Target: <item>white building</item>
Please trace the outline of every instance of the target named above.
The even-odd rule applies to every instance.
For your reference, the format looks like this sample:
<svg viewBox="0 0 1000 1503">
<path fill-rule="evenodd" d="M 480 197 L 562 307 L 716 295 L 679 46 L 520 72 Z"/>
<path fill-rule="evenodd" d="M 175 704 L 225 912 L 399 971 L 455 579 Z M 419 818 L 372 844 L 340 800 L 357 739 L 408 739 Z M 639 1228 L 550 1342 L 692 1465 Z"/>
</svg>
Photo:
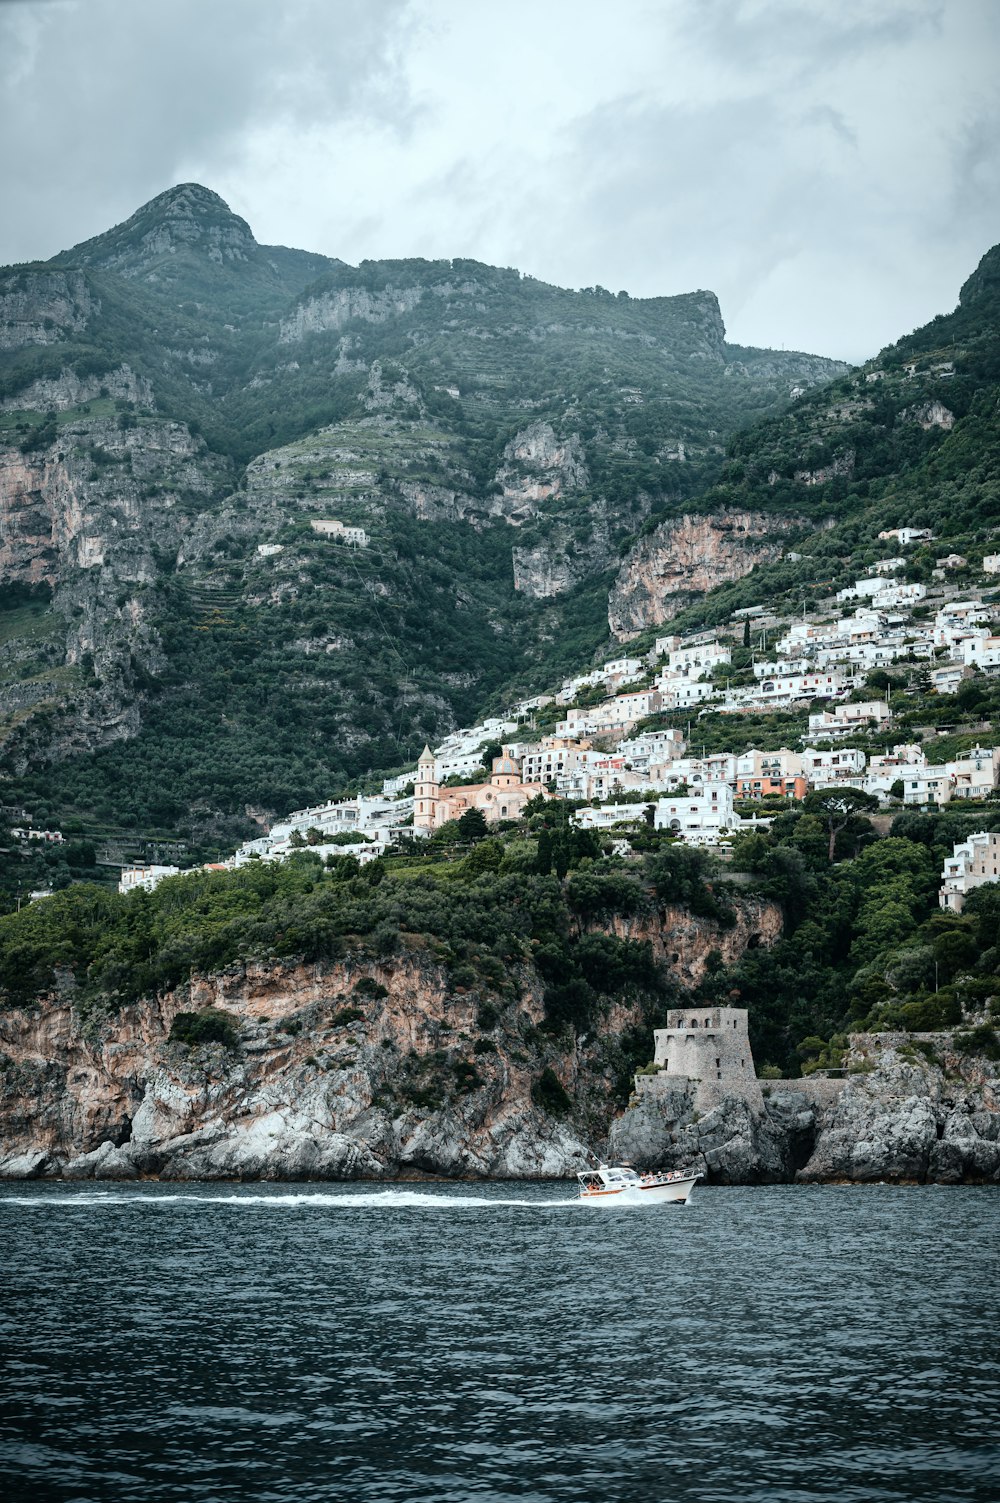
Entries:
<svg viewBox="0 0 1000 1503">
<path fill-rule="evenodd" d="M 956 798 L 979 800 L 990 798 L 997 786 L 1000 778 L 1000 748 L 985 749 L 976 745 L 965 756 L 955 759 L 947 765 L 954 781 L 952 796 Z"/>
<path fill-rule="evenodd" d="M 872 599 L 872 606 L 877 609 L 888 609 L 904 606 L 911 607 L 921 601 L 926 595 L 926 586 L 920 583 L 905 584 L 883 583 L 883 587 Z"/>
<path fill-rule="evenodd" d="M 982 568 L 983 572 L 993 575 L 1000 574 L 1000 553 L 996 553 L 984 556 L 982 563 Z"/>
<path fill-rule="evenodd" d="M 719 691 L 711 683 L 675 676 L 668 670 L 657 677 L 656 684 L 661 697 L 662 708 L 671 709 L 683 709 L 704 703 L 714 697 Z"/>
<path fill-rule="evenodd" d="M 823 697 L 833 698 L 846 692 L 850 687 L 849 681 L 836 669 L 814 670 L 801 674 L 787 674 L 761 679 L 756 688 L 743 691 L 748 699 L 766 702 L 770 700 L 784 702 L 800 699 Z"/>
<path fill-rule="evenodd" d="M 942 764 L 913 765 L 903 769 L 904 802 L 912 806 L 929 805 L 941 806 L 955 799 L 982 801 L 991 797 L 1000 779 L 1000 748 L 989 748 L 974 747 L 964 756 Z"/>
<path fill-rule="evenodd" d="M 961 642 L 971 637 L 985 637 L 989 635 L 985 625 L 990 619 L 990 609 L 977 600 L 951 601 L 941 607 L 934 618 L 933 631 L 933 641 L 935 646 L 955 647 Z"/>
<path fill-rule="evenodd" d="M 961 914 L 968 893 L 979 886 L 1000 881 L 1000 832 L 977 832 L 965 841 L 954 846 L 952 856 L 945 859 L 939 896 L 940 907 Z"/>
<path fill-rule="evenodd" d="M 681 644 L 670 649 L 668 653 L 667 670 L 672 674 L 687 677 L 693 676 L 697 677 L 720 665 L 730 664 L 732 659 L 732 647 L 722 645 L 717 639 L 701 643 Z"/>
<path fill-rule="evenodd" d="M 521 779 L 523 783 L 544 785 L 553 782 L 558 788 L 560 779 L 565 774 L 576 770 L 585 765 L 588 756 L 593 755 L 599 758 L 602 754 L 594 754 L 589 741 L 563 737 L 546 737 L 539 744 L 529 745 L 511 743 L 505 746 L 506 753 L 519 761 L 521 768 Z"/>
<path fill-rule="evenodd" d="M 259 855 L 271 853 L 284 854 L 297 847 L 294 836 L 305 838 L 313 831 L 317 849 L 332 837 L 349 833 L 374 833 L 378 830 L 395 830 L 407 825 L 413 813 L 414 801 L 412 796 L 389 798 L 384 795 L 362 795 L 296 811 L 275 823 L 268 835 L 245 845 L 241 850 L 248 854 L 252 851 Z"/>
<path fill-rule="evenodd" d="M 641 771 L 655 764 L 667 763 L 682 755 L 685 749 L 685 742 L 680 730 L 673 728 L 647 732 L 641 736 L 623 740 L 619 743 L 618 752 L 634 770 Z"/>
<path fill-rule="evenodd" d="M 806 770 L 806 757 L 787 748 L 776 751 L 763 751 L 756 749 L 751 749 L 735 758 L 734 778 L 770 778 L 774 777 L 791 778 L 803 775 Z"/>
<path fill-rule="evenodd" d="M 888 703 L 884 701 L 867 701 L 863 702 L 847 702 L 837 705 L 832 709 L 810 714 L 807 740 L 832 739 L 851 734 L 873 723 L 877 726 L 887 723 L 892 717 Z"/>
<path fill-rule="evenodd" d="M 613 697 L 596 706 L 583 709 L 570 708 L 565 719 L 557 723 L 554 729 L 556 735 L 577 737 L 628 731 L 639 721 L 663 709 L 662 695 L 656 690 L 646 690 Z"/>
<path fill-rule="evenodd" d="M 858 778 L 865 772 L 867 758 L 865 752 L 857 748 L 843 748 L 838 750 L 807 750 L 802 757 L 802 769 L 813 786 L 825 786 Z"/>
<path fill-rule="evenodd" d="M 903 777 L 904 790 L 903 795 L 904 803 L 913 806 L 933 805 L 940 806 L 950 801 L 954 784 L 947 764 L 935 765 L 925 765 L 906 768 Z"/>
<path fill-rule="evenodd" d="M 731 829 L 735 823 L 733 790 L 725 783 L 710 782 L 705 784 L 699 794 L 692 793 L 661 797 L 655 804 L 654 828 L 669 831 L 691 843 L 698 844 L 712 844 L 717 842 L 722 831 Z"/>
<path fill-rule="evenodd" d="M 903 546 L 908 546 L 918 542 L 933 540 L 933 532 L 929 529 L 906 526 L 898 528 L 883 530 L 877 535 L 880 541 L 895 539 Z"/>
<path fill-rule="evenodd" d="M 715 844 L 722 831 L 730 829 L 737 822 L 733 810 L 733 792 L 726 784 L 710 783 L 699 792 L 691 792 L 678 796 L 660 796 L 654 803 L 654 828 L 668 830 L 691 844 Z M 644 821 L 646 805 L 642 803 L 607 804 L 594 808 L 582 808 L 571 816 L 583 828 L 611 829 L 618 825 Z"/>
<path fill-rule="evenodd" d="M 865 598 L 870 598 L 876 595 L 885 588 L 885 580 L 877 576 L 855 580 L 853 585 L 839 590 L 836 595 L 836 599 L 842 602 Z"/>
<path fill-rule="evenodd" d="M 963 662 L 982 671 L 990 672 L 1000 668 L 1000 636 L 985 635 L 981 637 L 972 637 L 964 639 L 960 644 L 960 653 Z"/>
<path fill-rule="evenodd" d="M 161 865 L 139 863 L 123 868 L 118 886 L 119 893 L 125 894 L 140 889 L 152 892 L 165 878 L 178 875 L 181 869 L 172 865 Z"/>
<path fill-rule="evenodd" d="M 940 694 L 954 694 L 964 679 L 972 676 L 974 670 L 966 664 L 955 662 L 947 662 L 931 669 L 930 673 L 931 685 L 934 691 Z"/>
<path fill-rule="evenodd" d="M 364 548 L 369 545 L 369 536 L 363 527 L 347 525 L 337 519 L 317 519 L 310 522 L 311 529 L 320 535 L 348 545 Z"/>
</svg>

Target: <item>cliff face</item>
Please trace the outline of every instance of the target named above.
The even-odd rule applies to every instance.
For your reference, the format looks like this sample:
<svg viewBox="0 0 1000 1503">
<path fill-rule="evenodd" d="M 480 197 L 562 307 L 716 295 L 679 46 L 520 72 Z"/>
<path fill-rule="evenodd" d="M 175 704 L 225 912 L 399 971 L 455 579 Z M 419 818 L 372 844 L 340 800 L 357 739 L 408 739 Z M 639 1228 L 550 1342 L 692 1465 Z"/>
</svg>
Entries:
<svg viewBox="0 0 1000 1503">
<path fill-rule="evenodd" d="M 61 271 L 44 268 L 18 269 L 4 279 L 0 291 L 0 349 L 8 351 L 20 350 L 26 347 L 55 345 L 70 335 L 81 333 L 100 306 L 84 275 L 78 271 Z"/>
<path fill-rule="evenodd" d="M 387 965 L 251 966 L 194 982 L 189 989 L 129 1008 L 95 1026 L 81 1027 L 69 1000 L 0 1017 L 0 1046 L 4 1050 L 3 1147 L 0 1174 L 9 1177 L 59 1173 L 72 1177 L 255 1178 L 371 1178 L 421 1171 L 458 1176 L 541 1177 L 572 1172 L 586 1161 L 579 1127 L 548 1116 L 531 1098 L 542 1064 L 537 1044 L 527 1044 L 543 1012 L 533 991 L 481 1041 L 473 999 L 449 991 L 441 968 L 417 954 Z M 607 1112 L 613 1077 L 598 1048 L 580 1053 L 552 1048 L 544 1055 L 582 1108 Z M 224 1011 L 239 1034 L 238 1048 L 168 1043 L 169 1027 L 178 1012 L 211 1005 Z M 354 990 L 362 980 L 389 993 L 382 998 Z"/>
<path fill-rule="evenodd" d="M 843 1091 L 822 1117 L 813 1152 L 797 1176 L 805 1181 L 1000 1182 L 1000 1063 L 957 1046 L 962 1040 L 951 1033 L 915 1035 L 853 1035 L 846 1064 L 858 1073 L 850 1075 Z"/>
<path fill-rule="evenodd" d="M 695 916 L 685 908 L 675 905 L 665 905 L 654 918 L 615 917 L 607 926 L 619 939 L 649 942 L 656 960 L 668 967 L 676 980 L 686 989 L 696 987 L 706 978 L 708 956 L 718 952 L 726 965 L 733 965 L 749 949 L 769 949 L 781 936 L 783 922 L 780 906 L 768 900 L 741 894 L 734 905 L 735 923 L 727 928 L 711 920 Z"/>
<path fill-rule="evenodd" d="M 543 1177 L 571 1174 L 585 1163 L 587 1148 L 603 1144 L 630 1061 L 624 1046 L 644 1031 L 642 1002 L 625 996 L 610 1002 L 599 1029 L 587 1034 L 545 1032 L 541 980 L 529 965 L 517 969 L 518 1000 L 484 1006 L 483 997 L 449 985 L 448 973 L 421 944 L 413 943 L 384 963 L 359 953 L 341 962 L 307 965 L 256 962 L 193 980 L 183 988 L 107 1014 L 87 1014 L 68 975 L 57 994 L 28 1009 L 0 1012 L 0 1178 L 45 1175 L 110 1178 L 377 1177 L 423 1172 L 456 1176 Z M 700 975 L 708 950 L 728 945 L 731 954 L 776 937 L 781 920 L 770 905 L 738 901 L 738 924 L 726 932 L 693 923 L 679 909 L 621 925 L 619 937 L 648 941 L 682 984 Z M 213 1007 L 230 1020 L 237 1044 L 190 1046 L 168 1040 L 176 1014 Z M 553 1072 L 568 1096 L 564 1111 L 538 1090 L 545 1070 Z"/>
<path fill-rule="evenodd" d="M 145 412 L 124 428 L 110 407 L 110 385 L 88 412 L 89 386 L 67 372 L 64 378 L 42 383 L 53 408 L 62 412 L 50 442 L 28 452 L 0 445 L 0 568 L 5 584 L 44 589 L 51 597 L 51 608 L 41 617 L 33 613 L 10 620 L 0 659 L 0 746 L 20 772 L 39 751 L 35 730 L 44 726 L 46 757 L 60 757 L 136 734 L 141 720 L 136 675 L 156 673 L 164 662 L 159 638 L 150 619 L 165 561 L 173 564 L 195 508 L 206 507 L 227 468 L 193 439 L 186 427 Z M 111 383 L 128 401 L 144 395 L 144 385 L 125 367 Z"/>
<path fill-rule="evenodd" d="M 722 583 L 744 577 L 759 563 L 779 558 L 784 546 L 783 536 L 803 525 L 799 521 L 761 512 L 726 510 L 700 515 L 687 515 L 665 522 L 637 543 L 625 559 L 609 597 L 609 623 L 613 636 L 624 642 L 644 629 L 668 621 L 701 594 Z"/>
<path fill-rule="evenodd" d="M 779 1182 L 1000 1183 L 1000 1065 L 987 1057 L 960 1047 L 955 1034 L 915 1034 L 851 1035 L 846 1079 L 765 1082 L 763 1111 L 732 1095 L 702 1116 L 694 1108 L 694 1093 L 682 1082 L 676 1090 L 634 1096 L 628 1110 L 611 1125 L 611 1152 L 652 1166 L 694 1169 L 716 1183 L 770 1183 Z"/>
</svg>

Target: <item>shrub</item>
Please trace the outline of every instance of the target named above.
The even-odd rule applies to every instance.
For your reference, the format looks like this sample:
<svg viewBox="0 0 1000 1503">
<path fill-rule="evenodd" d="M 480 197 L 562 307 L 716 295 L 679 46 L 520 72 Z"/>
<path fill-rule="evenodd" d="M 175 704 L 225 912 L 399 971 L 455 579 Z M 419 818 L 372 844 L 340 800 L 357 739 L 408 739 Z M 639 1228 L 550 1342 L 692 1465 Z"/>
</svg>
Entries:
<svg viewBox="0 0 1000 1503">
<path fill-rule="evenodd" d="M 987 1025 L 981 1025 L 966 1032 L 956 1034 L 953 1041 L 955 1050 L 960 1053 L 980 1055 L 992 1061 L 1000 1061 L 1000 1038 L 995 1030 Z"/>
<path fill-rule="evenodd" d="M 216 1042 L 233 1049 L 238 1043 L 238 1036 L 234 1028 L 231 1015 L 218 1009 L 207 1008 L 194 1012 L 180 1012 L 174 1017 L 169 1036 L 169 1042 L 177 1042 L 190 1046 Z"/>
<path fill-rule="evenodd" d="M 353 988 L 355 995 L 376 1000 L 387 998 L 389 994 L 388 989 L 383 985 L 370 977 L 361 977 L 355 984 Z"/>
<path fill-rule="evenodd" d="M 571 1108 L 571 1101 L 559 1078 L 550 1067 L 546 1066 L 538 1080 L 532 1087 L 532 1098 L 541 1109 L 551 1116 L 564 1116 Z"/>
<path fill-rule="evenodd" d="M 457 1087 L 460 1092 L 465 1093 L 472 1091 L 481 1084 L 481 1079 L 474 1065 L 470 1061 L 460 1060 L 455 1062 L 453 1068 Z"/>
<path fill-rule="evenodd" d="M 334 1027 L 346 1026 L 355 1022 L 364 1020 L 364 1013 L 357 1007 L 349 1006 L 336 1011 L 331 1020 Z"/>
</svg>

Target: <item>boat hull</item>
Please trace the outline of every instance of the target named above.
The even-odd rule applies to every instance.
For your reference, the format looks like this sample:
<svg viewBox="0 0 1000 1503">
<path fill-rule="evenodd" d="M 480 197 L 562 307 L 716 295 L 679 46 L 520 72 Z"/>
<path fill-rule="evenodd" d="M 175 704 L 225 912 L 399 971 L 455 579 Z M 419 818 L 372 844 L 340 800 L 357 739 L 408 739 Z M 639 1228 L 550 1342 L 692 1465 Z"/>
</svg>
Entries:
<svg viewBox="0 0 1000 1503">
<path fill-rule="evenodd" d="M 684 1204 L 689 1200 L 698 1176 L 687 1176 L 670 1181 L 641 1185 L 632 1184 L 624 1187 L 609 1187 L 581 1194 L 580 1199 L 582 1203 L 602 1207 L 652 1205 L 669 1203 Z"/>
</svg>

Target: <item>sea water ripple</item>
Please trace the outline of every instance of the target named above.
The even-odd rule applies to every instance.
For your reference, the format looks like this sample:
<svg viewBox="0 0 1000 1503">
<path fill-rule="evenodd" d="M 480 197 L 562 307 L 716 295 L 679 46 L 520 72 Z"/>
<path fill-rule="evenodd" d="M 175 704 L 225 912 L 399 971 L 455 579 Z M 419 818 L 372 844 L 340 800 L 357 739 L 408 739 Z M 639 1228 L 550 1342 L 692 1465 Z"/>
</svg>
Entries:
<svg viewBox="0 0 1000 1503">
<path fill-rule="evenodd" d="M 404 1186 L 0 1186 L 3 1384 L 0 1394 L 0 1487 L 9 1502 L 134 1503 L 247 1499 L 270 1503 L 474 1503 L 671 1500 L 696 1503 L 994 1503 L 1000 1495 L 999 1193 L 993 1188 L 788 1187 L 699 1190 L 688 1207 L 580 1208 L 565 1185 Z"/>
</svg>

